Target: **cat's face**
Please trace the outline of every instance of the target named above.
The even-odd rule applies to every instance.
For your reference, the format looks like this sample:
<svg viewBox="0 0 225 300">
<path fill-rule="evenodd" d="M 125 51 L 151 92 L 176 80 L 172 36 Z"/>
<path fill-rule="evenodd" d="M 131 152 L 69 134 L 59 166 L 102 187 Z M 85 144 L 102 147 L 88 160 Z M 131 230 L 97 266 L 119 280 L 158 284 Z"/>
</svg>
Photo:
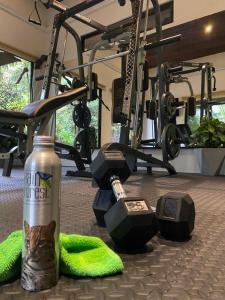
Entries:
<svg viewBox="0 0 225 300">
<path fill-rule="evenodd" d="M 56 226 L 56 222 L 52 221 L 47 225 L 38 226 L 34 226 L 30 227 L 28 223 L 24 220 L 25 239 L 25 243 L 27 252 L 27 256 L 33 260 L 49 260 L 53 258 L 54 256 L 55 249 L 54 233 Z"/>
</svg>

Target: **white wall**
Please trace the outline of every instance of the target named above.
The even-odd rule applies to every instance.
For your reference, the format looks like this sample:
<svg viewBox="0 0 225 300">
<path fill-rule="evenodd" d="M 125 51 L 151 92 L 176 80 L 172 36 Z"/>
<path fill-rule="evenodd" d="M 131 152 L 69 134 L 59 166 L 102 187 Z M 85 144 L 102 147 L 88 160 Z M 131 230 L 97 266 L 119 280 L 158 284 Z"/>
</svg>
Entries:
<svg viewBox="0 0 225 300">
<path fill-rule="evenodd" d="M 28 0 L 12 1 L 0 0 L 0 46 L 7 46 L 13 50 L 21 52 L 25 54 L 25 56 L 33 58 L 38 56 L 47 51 L 48 43 L 48 31 L 45 26 L 46 25 L 45 20 L 46 12 L 44 8 L 40 7 L 40 12 L 42 17 L 43 27 L 33 25 L 28 22 L 28 17 L 33 8 L 33 1 Z"/>
</svg>

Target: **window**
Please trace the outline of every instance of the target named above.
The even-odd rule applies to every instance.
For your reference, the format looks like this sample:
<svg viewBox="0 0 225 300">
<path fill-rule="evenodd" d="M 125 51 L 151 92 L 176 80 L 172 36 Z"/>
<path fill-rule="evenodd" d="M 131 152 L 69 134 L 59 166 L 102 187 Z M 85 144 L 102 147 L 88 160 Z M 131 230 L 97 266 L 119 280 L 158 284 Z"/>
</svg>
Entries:
<svg viewBox="0 0 225 300">
<path fill-rule="evenodd" d="M 73 116 L 72 118 L 74 106 L 70 104 L 56 111 L 56 136 L 59 141 L 69 145 L 74 145 L 74 141 L 75 137 L 78 132 L 76 127 L 73 121 Z M 100 125 L 101 115 L 101 108 L 100 101 L 97 97 L 97 99 L 87 103 L 91 113 L 91 121 L 90 126 L 92 126 L 95 128 L 97 140 L 97 147 L 100 147 L 100 139 L 101 141 L 100 133 L 101 129 Z"/>
<path fill-rule="evenodd" d="M 223 103 L 224 104 L 213 105 L 212 108 L 212 114 L 214 119 L 219 119 L 220 121 L 225 122 L 225 104 Z"/>
<path fill-rule="evenodd" d="M 196 115 L 191 117 L 189 115 L 188 120 L 188 124 L 190 128 L 192 133 L 193 133 L 197 130 L 200 125 L 200 107 L 197 107 L 196 110 Z"/>
<path fill-rule="evenodd" d="M 100 148 L 101 146 L 101 104 L 99 99 L 97 97 L 97 99 L 92 101 L 88 103 L 88 106 L 90 110 L 91 114 L 91 121 L 90 126 L 94 127 L 95 129 L 97 140 L 97 147 Z"/>
<path fill-rule="evenodd" d="M 0 50 L 0 108 L 5 109 L 19 110 L 29 103 L 31 98 L 30 91 L 30 87 L 31 73 L 32 63 L 28 61 L 18 57 L 12 54 L 2 50 Z"/>
<path fill-rule="evenodd" d="M 213 101 L 217 101 L 218 100 L 218 104 L 212 105 L 212 115 L 213 119 L 218 119 L 223 122 L 225 122 L 225 106 L 224 99 L 217 99 L 213 99 Z M 195 132 L 200 125 L 200 106 L 198 106 L 196 110 L 196 115 L 188 118 L 188 123 L 190 127 L 192 132 Z M 219 101 L 221 100 L 221 104 Z M 223 104 L 222 102 L 223 100 Z"/>
<path fill-rule="evenodd" d="M 118 142 L 120 141 L 120 137 L 121 125 L 120 123 L 113 123 L 112 126 L 112 133 L 111 142 Z"/>
</svg>

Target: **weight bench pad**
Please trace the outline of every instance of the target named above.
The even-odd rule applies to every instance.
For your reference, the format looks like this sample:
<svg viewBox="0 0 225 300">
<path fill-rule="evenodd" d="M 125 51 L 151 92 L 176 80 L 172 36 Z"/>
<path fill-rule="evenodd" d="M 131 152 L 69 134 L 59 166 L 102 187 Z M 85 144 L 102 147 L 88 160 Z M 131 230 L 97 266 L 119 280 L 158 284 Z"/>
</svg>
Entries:
<svg viewBox="0 0 225 300">
<path fill-rule="evenodd" d="M 40 117 L 45 114 L 52 111 L 52 112 L 60 108 L 73 101 L 78 97 L 85 94 L 87 91 L 87 86 L 83 86 L 64 93 L 60 95 L 52 97 L 46 99 L 33 102 L 27 105 L 20 111 L 4 110 L 0 109 L 0 119 L 4 117 L 5 118 L 9 118 L 12 122 L 13 123 L 13 119 L 19 119 L 23 120 Z"/>
</svg>

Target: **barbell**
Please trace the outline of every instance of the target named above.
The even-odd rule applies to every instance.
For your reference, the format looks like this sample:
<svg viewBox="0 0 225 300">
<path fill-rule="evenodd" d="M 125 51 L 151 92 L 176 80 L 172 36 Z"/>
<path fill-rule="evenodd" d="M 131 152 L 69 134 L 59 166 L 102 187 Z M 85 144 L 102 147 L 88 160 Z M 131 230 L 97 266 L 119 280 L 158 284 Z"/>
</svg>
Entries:
<svg viewBox="0 0 225 300">
<path fill-rule="evenodd" d="M 83 64 L 66 69 L 65 68 L 62 72 L 62 74 L 78 69 L 86 67 L 106 61 L 114 59 L 120 57 L 128 55 L 129 51 L 128 49 L 127 51 L 123 51 L 119 53 L 111 55 Z M 154 48 L 159 47 L 173 43 L 178 41 L 181 40 L 181 34 L 177 34 L 179 35 L 176 35 L 162 39 L 161 40 L 145 44 L 144 46 L 139 48 L 139 51 L 146 50 L 146 51 Z"/>
</svg>

